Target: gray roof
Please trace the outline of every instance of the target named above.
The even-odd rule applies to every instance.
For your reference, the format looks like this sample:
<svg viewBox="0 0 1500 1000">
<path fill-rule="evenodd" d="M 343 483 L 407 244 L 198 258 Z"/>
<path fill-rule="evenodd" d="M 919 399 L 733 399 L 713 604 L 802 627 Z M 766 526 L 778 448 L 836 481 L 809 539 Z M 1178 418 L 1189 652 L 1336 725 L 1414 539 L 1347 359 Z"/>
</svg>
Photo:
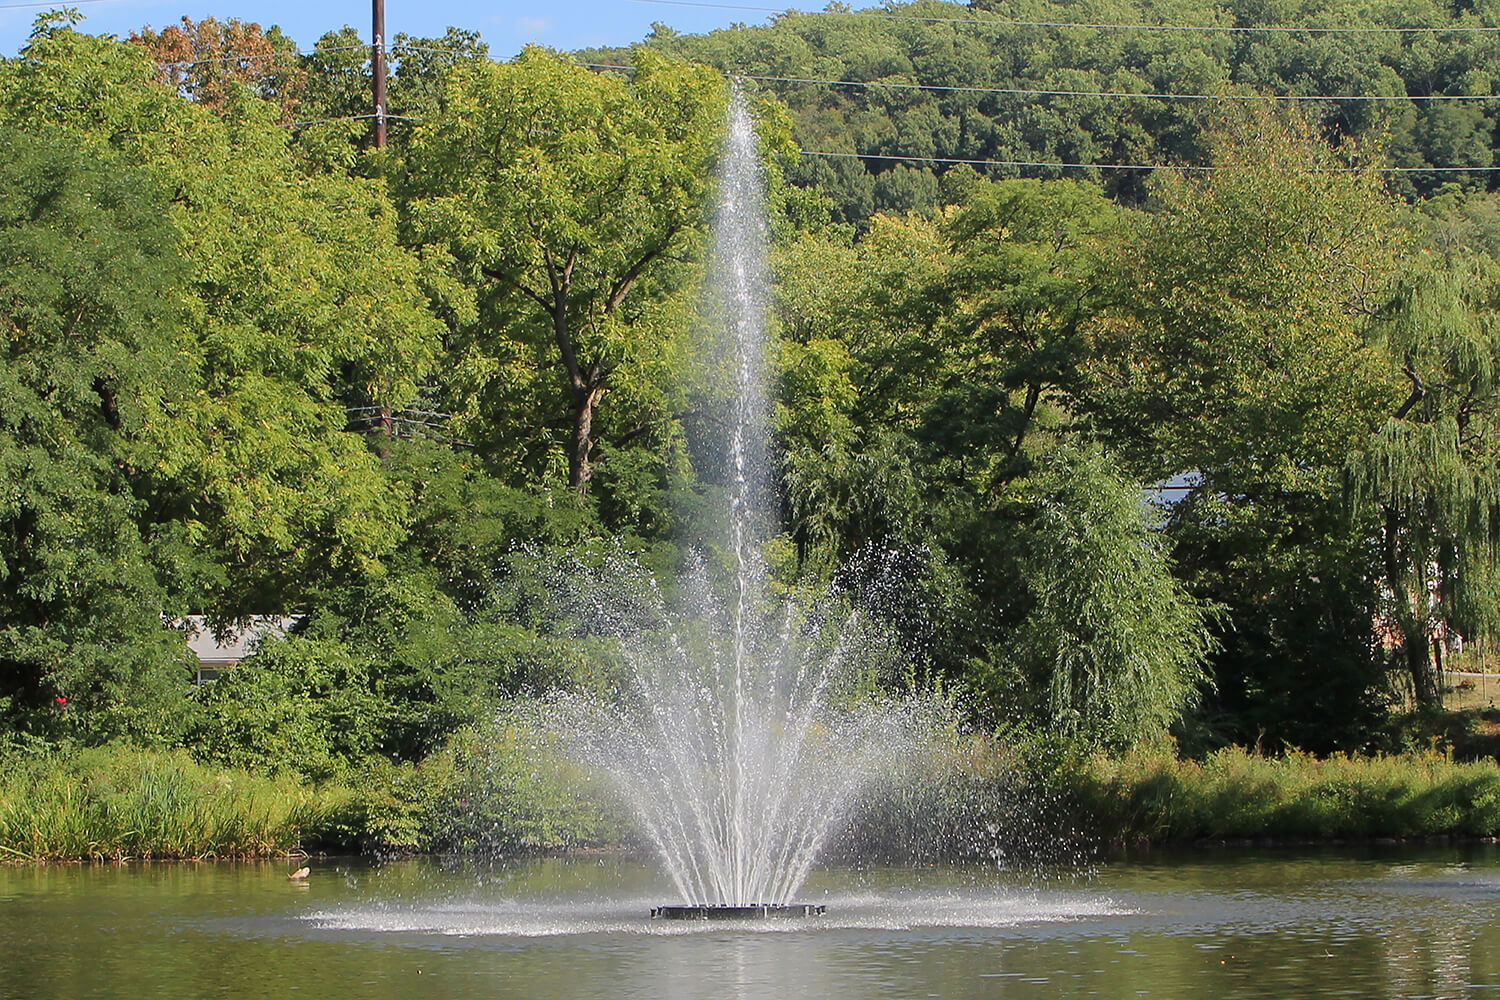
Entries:
<svg viewBox="0 0 1500 1000">
<path fill-rule="evenodd" d="M 301 616 L 254 616 L 234 628 L 217 635 L 207 624 L 205 616 L 190 615 L 169 624 L 184 630 L 189 648 L 203 664 L 233 664 L 251 655 L 264 638 L 280 638 L 299 620 Z"/>
</svg>

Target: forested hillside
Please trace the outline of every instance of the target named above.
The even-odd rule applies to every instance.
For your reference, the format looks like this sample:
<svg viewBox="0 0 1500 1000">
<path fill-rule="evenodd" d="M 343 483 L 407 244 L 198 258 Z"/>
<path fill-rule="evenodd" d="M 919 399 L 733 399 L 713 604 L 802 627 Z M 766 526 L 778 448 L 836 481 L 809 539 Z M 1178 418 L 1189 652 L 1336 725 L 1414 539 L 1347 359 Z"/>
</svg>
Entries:
<svg viewBox="0 0 1500 1000">
<path fill-rule="evenodd" d="M 758 80 L 791 108 L 803 148 L 839 156 L 809 156 L 794 172 L 798 183 L 820 185 L 834 197 L 841 218 L 858 222 L 877 212 L 930 211 L 947 200 L 938 181 L 946 167 L 925 158 L 1112 165 L 1194 164 L 1204 161 L 1203 129 L 1221 104 L 1267 97 L 1289 98 L 1333 142 L 1348 136 L 1381 150 L 1389 166 L 1492 167 L 1497 108 L 1487 97 L 1497 92 L 1492 8 L 1404 0 L 1388 3 L 1158 3 L 1127 0 L 982 0 L 969 5 L 923 0 L 858 11 L 836 3 L 829 13 L 787 13 L 766 27 L 742 27 L 693 37 L 662 27 L 640 44 Z M 1147 195 L 1146 170 L 1094 170 L 991 166 L 987 176 L 1089 176 L 1115 197 L 1137 203 Z M 1448 182 L 1492 188 L 1494 173 L 1414 173 L 1393 178 L 1393 189 L 1406 196 L 1429 195 Z M 590 63 L 615 63 L 623 53 L 603 50 L 581 54 Z"/>
<path fill-rule="evenodd" d="M 367 53 L 352 28 L 328 34 L 306 55 L 278 32 L 210 20 L 104 39 L 49 14 L 19 56 L 0 61 L 0 540 L 0 747 L 17 754 L 115 742 L 185 750 L 206 763 L 319 779 L 458 746 L 506 700 L 621 683 L 609 644 L 547 611 L 548 575 L 627 555 L 668 580 L 703 547 L 722 492 L 694 346 L 712 177 L 730 72 L 756 94 L 773 215 L 776 326 L 774 443 L 782 522 L 767 551 L 778 585 L 866 591 L 911 660 L 900 681 L 945 689 L 980 730 L 1055 734 L 1115 750 L 1173 735 L 1192 754 L 1232 743 L 1316 751 L 1399 748 L 1402 708 L 1440 709 L 1443 657 L 1496 633 L 1500 526 L 1500 216 L 1491 197 L 1496 101 L 1416 99 L 1492 94 L 1495 15 L 1480 8 L 920 3 L 869 11 L 784 15 L 772 25 L 682 37 L 662 28 L 628 52 L 527 52 L 497 64 L 474 32 L 394 41 L 389 147 L 369 144 Z M 299 625 L 213 684 L 198 687 L 177 621 L 192 613 L 225 628 L 254 615 L 299 616 Z M 1015 165 L 1020 162 L 1135 165 L 1126 170 Z"/>
</svg>

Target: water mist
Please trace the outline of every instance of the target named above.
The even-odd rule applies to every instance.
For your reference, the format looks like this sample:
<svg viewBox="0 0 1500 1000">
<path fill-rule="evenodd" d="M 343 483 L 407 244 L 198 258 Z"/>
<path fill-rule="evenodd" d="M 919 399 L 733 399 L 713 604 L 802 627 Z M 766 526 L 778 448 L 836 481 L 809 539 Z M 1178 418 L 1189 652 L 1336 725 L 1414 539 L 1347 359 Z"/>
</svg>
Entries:
<svg viewBox="0 0 1500 1000">
<path fill-rule="evenodd" d="M 735 88 L 721 160 L 706 313 L 715 334 L 705 346 L 708 365 L 734 383 L 720 420 L 728 537 L 711 552 L 699 554 L 670 599 L 637 569 L 619 568 L 616 584 L 635 576 L 631 612 L 606 611 L 612 602 L 595 599 L 595 629 L 618 637 L 630 681 L 611 703 L 575 696 L 557 701 L 554 725 L 581 760 L 605 776 L 630 805 L 684 902 L 692 907 L 786 906 L 801 885 L 829 836 L 848 815 L 860 791 L 904 760 L 914 732 L 910 705 L 876 696 L 871 675 L 890 665 L 894 647 L 849 601 L 831 593 L 805 602 L 773 594 L 761 549 L 774 523 L 767 456 L 766 321 L 769 287 L 764 194 L 755 129 L 747 100 Z"/>
</svg>

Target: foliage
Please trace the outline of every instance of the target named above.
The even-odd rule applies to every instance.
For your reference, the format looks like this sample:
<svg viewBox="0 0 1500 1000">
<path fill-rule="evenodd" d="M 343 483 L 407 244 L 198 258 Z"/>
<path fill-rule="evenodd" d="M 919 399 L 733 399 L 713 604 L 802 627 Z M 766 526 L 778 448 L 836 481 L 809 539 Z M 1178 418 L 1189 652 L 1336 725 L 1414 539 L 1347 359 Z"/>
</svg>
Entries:
<svg viewBox="0 0 1500 1000">
<path fill-rule="evenodd" d="M 1104 847 L 1220 843 L 1309 843 L 1343 840 L 1493 837 L 1500 828 L 1500 766 L 1491 760 L 1464 763 L 1432 750 L 1389 755 L 1262 755 L 1238 746 L 1224 747 L 1201 759 L 1183 758 L 1170 742 L 1147 743 L 1122 754 L 1104 754 L 1077 742 L 1025 730 L 1011 730 L 1002 737 L 956 736 L 915 773 L 866 803 L 842 847 L 860 856 L 923 861 L 977 859 L 1015 866 L 1077 857 Z"/>
<path fill-rule="evenodd" d="M 1090 410 L 1145 474 L 1162 477 L 1197 469 L 1210 487 L 1257 495 L 1283 490 L 1334 493 L 1343 456 L 1394 393 L 1379 355 L 1361 335 L 1361 323 L 1384 304 L 1407 242 L 1397 205 L 1374 173 L 1361 168 L 1358 150 L 1328 148 L 1299 117 L 1250 108 L 1228 117 L 1209 138 L 1214 172 L 1161 179 L 1154 184 L 1160 204 L 1124 243 L 1117 272 L 1123 288 Z"/>
<path fill-rule="evenodd" d="M 323 827 L 338 796 L 291 782 L 256 776 L 242 770 L 216 770 L 195 763 L 182 752 L 153 752 L 116 744 L 78 753 L 4 762 L 0 769 L 0 861 L 53 861 L 267 857 L 295 853 Z"/>
<path fill-rule="evenodd" d="M 982 736 L 921 763 L 962 823 L 1012 822 L 1023 804 L 1124 801 L 1109 830 L 1374 829 L 1374 810 L 1422 786 L 1435 806 L 1401 805 L 1399 828 L 1484 827 L 1480 800 L 1457 805 L 1448 775 L 1343 776 L 1362 805 L 1291 776 L 1324 766 L 1302 757 L 1267 779 L 1258 760 L 1211 753 L 1227 743 L 1328 752 L 1379 746 L 1392 690 L 1370 623 L 1395 618 L 1415 693 L 1431 700 L 1430 631 L 1491 635 L 1497 626 L 1494 342 L 1500 219 L 1485 175 L 1380 177 L 1379 163 L 1490 165 L 1495 102 L 1313 102 L 1291 115 L 1248 101 L 1161 101 L 1146 93 L 1480 95 L 1494 89 L 1483 44 L 1435 32 L 1193 34 L 1065 26 L 1063 22 L 1474 26 L 1490 14 L 1403 0 L 1356 8 L 1143 7 L 1129 0 L 983 0 L 969 7 L 921 0 L 885 9 L 930 19 L 789 14 L 770 25 L 687 37 L 660 29 L 608 71 L 538 48 L 496 65 L 474 31 L 391 41 L 391 149 L 368 150 L 368 52 L 353 28 L 327 34 L 305 58 L 277 30 L 210 18 L 119 40 L 74 31 L 75 13 L 44 14 L 22 53 L 0 65 L 0 747 L 187 746 L 198 760 L 279 776 L 317 799 L 321 838 L 408 848 L 444 842 L 534 850 L 623 837 L 604 803 L 515 722 L 490 727 L 498 703 L 620 682 L 616 652 L 571 617 L 572 582 L 627 566 L 667 588 L 722 512 L 692 380 L 712 373 L 691 353 L 713 162 L 726 99 L 718 68 L 849 84 L 754 82 L 776 259 L 774 443 L 784 534 L 769 544 L 778 588 L 834 586 L 864 603 L 924 679 L 967 694 L 972 721 L 1020 720 L 1051 732 L 1004 751 L 1005 795 L 990 783 Z M 195 689 L 173 618 L 192 611 L 222 626 L 255 614 L 299 612 L 302 624 L 211 686 Z M 903 156 L 1211 165 L 1215 170 L 1092 173 L 899 163 Z M 1139 750 L 1169 727 L 1204 764 Z M 1136 788 L 1083 748 L 1101 745 L 1148 775 Z M 1269 804 L 1225 821 L 1219 786 Z M 1266 781 L 1345 810 L 1298 813 Z M 1148 508 L 1141 488 L 1171 480 L 1173 502 Z M 917 799 L 892 790 L 890 819 L 898 827 Z M 1116 97 L 987 92 L 983 89 L 1109 91 Z M 1162 820 L 1157 794 L 1197 803 Z M 798 157 L 797 148 L 871 156 Z"/>
<path fill-rule="evenodd" d="M 258 24 L 230 18 L 222 22 L 211 16 L 196 22 L 184 15 L 178 25 L 167 26 L 158 32 L 148 26 L 131 33 L 130 41 L 144 47 L 158 67 L 157 79 L 190 99 L 220 112 L 227 107 L 232 89 L 239 85 L 250 87 L 259 97 L 279 104 L 284 122 L 296 116 L 301 95 L 309 81 L 294 43 L 275 26 L 266 32 Z"/>
<path fill-rule="evenodd" d="M 217 766 L 254 769 L 265 774 L 299 774 L 316 779 L 327 778 L 374 751 L 389 707 L 370 686 L 364 661 L 341 644 L 292 636 L 282 640 L 265 642 L 253 657 L 194 692 L 202 711 L 187 739 L 197 757 Z"/>
<path fill-rule="evenodd" d="M 1493 836 L 1500 827 L 1500 767 L 1493 762 L 1459 763 L 1439 754 L 1362 757 L 1336 755 L 1323 759 L 1297 753 L 1268 759 L 1235 747 L 1218 751 L 1201 763 L 1181 760 L 1169 748 L 1116 761 L 1096 756 L 1085 761 L 1078 777 L 1080 813 L 1094 818 L 1096 836 L 1113 841 L 1190 841 L 1206 838 L 1249 838 L 1416 837 L 1440 835 Z"/>
<path fill-rule="evenodd" d="M 193 385 L 179 352 L 185 319 L 180 301 L 184 270 L 175 234 L 163 219 L 164 198 L 158 183 L 117 156 L 84 154 L 66 142 L 0 127 L 0 291 L 4 337 L 0 350 L 0 686 L 0 720 L 33 736 L 99 739 L 128 735 L 149 744 L 181 734 L 174 712 L 189 676 L 159 619 L 168 597 L 152 563 L 173 551 L 170 528 L 151 518 L 142 472 L 164 459 L 156 435 Z"/>
<path fill-rule="evenodd" d="M 1019 538 L 1014 570 L 1024 605 L 1019 622 L 997 652 L 1002 664 L 1019 675 L 1025 696 L 1050 729 L 1105 744 L 1122 746 L 1160 737 L 1196 699 L 1203 678 L 1202 663 L 1212 647 L 1206 627 L 1207 610 L 1172 579 L 1161 537 L 1153 532 L 1137 488 L 1113 475 L 1101 453 L 1059 453 L 1050 457 L 1035 476 L 1020 487 L 1018 501 L 1027 508 L 1028 530 Z"/>
<path fill-rule="evenodd" d="M 1420 260 L 1403 278 L 1401 288 L 1376 326 L 1394 368 L 1406 383 L 1407 397 L 1379 423 L 1350 463 L 1352 492 L 1356 502 L 1377 509 L 1382 520 L 1381 550 L 1388 598 L 1387 617 L 1399 628 L 1416 699 L 1423 708 L 1438 704 L 1438 683 L 1429 650 L 1430 637 L 1454 632 L 1489 635 L 1500 622 L 1500 578 L 1496 544 L 1500 537 L 1500 456 L 1495 447 L 1500 415 L 1500 333 L 1493 316 L 1500 299 L 1500 271 L 1491 257 L 1464 253 Z"/>
<path fill-rule="evenodd" d="M 44 130 L 96 155 L 114 155 L 149 176 L 169 201 L 166 212 L 188 265 L 185 286 L 176 295 L 189 336 L 174 346 L 173 364 L 187 376 L 179 402 L 150 428 L 155 460 L 140 467 L 142 495 L 155 518 L 174 524 L 181 555 L 173 582 L 211 596 L 228 616 L 262 611 L 295 600 L 298 584 L 327 574 L 371 572 L 400 535 L 404 512 L 361 441 L 345 432 L 347 406 L 408 399 L 432 352 L 437 327 L 419 285 L 417 260 L 394 245 L 394 216 L 379 185 L 338 175 L 307 176 L 291 152 L 271 106 L 237 91 L 218 117 L 149 82 L 151 71 L 139 48 L 43 25 L 18 60 L 0 66 L 0 118 L 28 131 Z"/>
<path fill-rule="evenodd" d="M 779 78 L 763 82 L 790 107 L 800 147 L 845 157 L 806 156 L 793 175 L 796 183 L 827 189 L 842 220 L 862 226 L 875 213 L 931 212 L 942 205 L 943 163 L 903 162 L 903 157 L 1024 163 L 1199 163 L 1216 100 L 1163 100 L 1132 94 L 1393 96 L 1398 100 L 1307 101 L 1317 134 L 1386 142 L 1390 160 L 1401 167 L 1491 165 L 1496 110 L 1493 102 L 1402 101 L 1398 98 L 1494 93 L 1494 74 L 1484 33 L 1379 31 L 1417 25 L 1471 27 L 1487 23 L 1482 8 L 1420 0 L 1328 4 L 1158 3 L 1141 0 L 987 0 L 971 4 L 919 0 L 851 11 L 846 17 L 791 12 L 762 27 L 740 25 L 702 35 L 655 32 L 636 46 L 706 62 L 726 73 Z M 991 166 L 990 176 L 1086 177 L 1126 203 L 1146 200 L 1148 171 Z M 1257 27 L 1333 26 L 1378 29 L 1364 33 L 1151 31 L 1157 23 Z M 1493 174 L 1413 174 L 1398 179 L 1403 194 L 1430 193 L 1451 180 L 1471 188 L 1493 186 Z M 605 49 L 581 53 L 587 62 L 621 62 L 624 52 Z M 1144 25 L 1135 31 L 1101 26 Z"/>
<path fill-rule="evenodd" d="M 356 29 L 347 25 L 319 37 L 312 52 L 302 58 L 300 67 L 308 83 L 299 107 L 299 143 L 310 146 L 326 146 L 331 160 L 356 173 L 379 168 L 375 163 L 359 163 L 356 152 L 372 148 L 372 68 L 368 40 Z M 405 150 L 416 124 L 438 112 L 447 81 L 455 66 L 487 59 L 488 47 L 475 31 L 450 27 L 442 37 L 424 38 L 398 32 L 386 43 L 388 142 L 394 150 Z"/>
<path fill-rule="evenodd" d="M 452 791 L 435 818 L 437 842 L 449 849 L 495 853 L 528 853 L 626 842 L 631 835 L 618 804 L 610 802 L 592 778 L 564 760 L 548 738 L 528 728 L 521 715 L 502 714 L 488 723 L 458 731 L 441 756 L 453 769 Z"/>
<path fill-rule="evenodd" d="M 674 329 L 669 316 L 649 306 L 679 288 L 685 273 L 676 261 L 694 251 L 724 94 L 713 74 L 653 55 L 643 55 L 628 77 L 599 75 L 534 46 L 508 64 L 482 63 L 460 66 L 450 78 L 440 110 L 413 138 L 403 180 L 412 237 L 451 253 L 459 277 L 478 299 L 478 316 L 455 330 L 457 365 L 449 384 L 466 433 L 482 438 L 485 448 L 539 476 L 561 456 L 569 488 L 586 493 L 604 428 L 595 425 L 607 394 L 617 397 L 624 412 L 613 434 L 628 437 L 663 420 Z M 524 429 L 514 427 L 518 403 Z"/>
<path fill-rule="evenodd" d="M 1115 275 L 1122 283 L 1078 404 L 1126 466 L 1148 481 L 1177 483 L 1166 527 L 1193 592 L 1225 608 L 1212 670 L 1217 686 L 1192 737 L 1200 746 L 1235 741 L 1362 749 L 1385 687 L 1370 635 L 1377 597 L 1368 542 L 1371 520 L 1349 517 L 1341 495 L 1345 461 L 1395 395 L 1386 359 L 1363 334 L 1370 317 L 1383 306 L 1409 242 L 1397 206 L 1373 174 L 1358 169 L 1358 150 L 1330 148 L 1298 117 L 1247 110 L 1229 117 L 1208 137 L 1216 172 L 1157 181 L 1158 211 L 1140 218 L 1123 245 Z M 1330 727 L 1329 719 L 1349 719 L 1348 727 Z"/>
</svg>

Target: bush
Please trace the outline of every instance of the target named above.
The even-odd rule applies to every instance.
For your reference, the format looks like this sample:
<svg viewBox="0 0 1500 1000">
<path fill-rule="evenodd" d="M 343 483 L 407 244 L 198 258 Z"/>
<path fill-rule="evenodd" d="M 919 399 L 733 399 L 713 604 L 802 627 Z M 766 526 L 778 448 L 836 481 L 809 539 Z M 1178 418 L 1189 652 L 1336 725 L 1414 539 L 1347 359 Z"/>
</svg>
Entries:
<svg viewBox="0 0 1500 1000">
<path fill-rule="evenodd" d="M 544 734 L 519 715 L 504 715 L 492 723 L 459 731 L 441 753 L 427 762 L 427 768 L 445 768 L 451 782 L 449 795 L 434 810 L 432 831 L 435 844 L 449 850 L 499 852 L 534 852 L 623 843 L 633 839 L 623 808 L 612 802 L 594 778 L 561 756 L 554 736 Z"/>
<path fill-rule="evenodd" d="M 373 692 L 366 664 L 339 641 L 292 637 L 265 644 L 255 655 L 195 692 L 203 710 L 187 740 L 199 759 L 218 766 L 251 769 L 264 774 L 295 773 L 317 780 L 331 777 L 375 751 L 389 707 Z"/>
</svg>

